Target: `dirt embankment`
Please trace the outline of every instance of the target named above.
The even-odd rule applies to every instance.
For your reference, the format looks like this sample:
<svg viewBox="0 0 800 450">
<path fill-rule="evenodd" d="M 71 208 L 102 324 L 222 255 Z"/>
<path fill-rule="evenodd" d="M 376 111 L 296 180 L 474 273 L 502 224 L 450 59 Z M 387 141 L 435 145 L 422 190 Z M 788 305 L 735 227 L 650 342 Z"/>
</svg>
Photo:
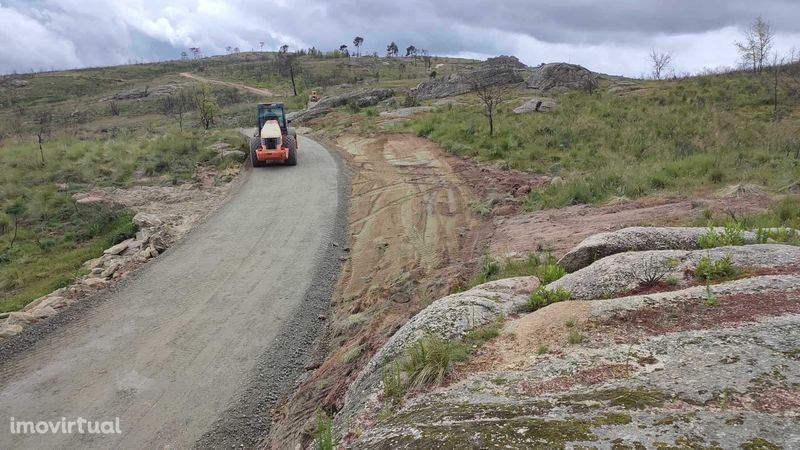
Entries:
<svg viewBox="0 0 800 450">
<path fill-rule="evenodd" d="M 469 274 L 468 265 L 484 252 L 488 222 L 472 211 L 469 205 L 478 199 L 473 189 L 449 162 L 449 157 L 430 141 L 408 135 L 384 135 L 376 138 L 346 137 L 335 142 L 353 169 L 350 221 L 350 258 L 345 264 L 334 295 L 332 316 L 327 339 L 327 358 L 316 363 L 292 398 L 277 410 L 271 438 L 273 448 L 290 448 L 305 434 L 314 429 L 313 412 L 319 407 L 331 412 L 340 409 L 346 389 L 369 358 L 405 322 L 428 303 L 446 294 L 461 283 L 460 277 Z"/>
</svg>

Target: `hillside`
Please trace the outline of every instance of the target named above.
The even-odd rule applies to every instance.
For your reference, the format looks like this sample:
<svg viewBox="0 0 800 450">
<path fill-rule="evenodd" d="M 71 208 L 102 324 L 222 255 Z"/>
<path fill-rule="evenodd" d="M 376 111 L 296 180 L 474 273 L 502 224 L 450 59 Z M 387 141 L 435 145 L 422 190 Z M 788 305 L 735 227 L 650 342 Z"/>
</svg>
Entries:
<svg viewBox="0 0 800 450">
<path fill-rule="evenodd" d="M 291 96 L 288 65 L 275 53 L 247 53 L 196 60 L 8 76 L 0 79 L 0 182 L 0 306 L 0 313 L 17 310 L 38 297 L 70 284 L 71 280 L 86 273 L 80 264 L 102 254 L 102 250 L 135 234 L 132 212 L 114 204 L 78 204 L 73 196 L 94 189 L 131 188 L 137 186 L 169 186 L 198 181 L 197 164 L 213 167 L 219 181 L 230 181 L 230 170 L 242 162 L 220 157 L 219 151 L 208 146 L 224 141 L 230 148 L 244 149 L 245 142 L 234 129 L 252 126 L 255 102 L 268 100 L 286 102 L 290 110 L 305 106 L 306 93 L 316 86 L 346 90 L 350 84 L 373 84 L 379 76 L 383 86 L 411 86 L 427 75 L 422 60 L 414 61 L 301 57 L 294 61 L 298 96 Z M 213 126 L 208 130 L 200 128 L 196 98 L 202 94 L 202 83 L 180 74 L 189 72 L 203 77 L 243 83 L 277 93 L 270 99 L 234 87 L 215 84 L 207 86 L 216 106 Z M 469 61 L 437 59 L 443 73 L 461 65 L 470 65 Z M 44 141 L 39 152 L 38 133 Z"/>
<path fill-rule="evenodd" d="M 205 59 L 3 77 L 0 86 L 0 314 L 36 304 L 57 288 L 73 303 L 118 280 L 164 250 L 223 203 L 250 150 L 241 130 L 252 127 L 255 102 L 284 101 L 299 132 L 334 152 L 349 176 L 347 238 L 329 243 L 342 265 L 327 313 L 312 317 L 325 332 L 291 364 L 305 368 L 293 391 L 268 399 L 236 423 L 236 405 L 219 422 L 238 433 L 208 432 L 206 442 L 255 445 L 277 448 L 338 443 L 347 448 L 488 447 L 560 448 L 598 443 L 612 448 L 774 448 L 798 440 L 789 430 L 797 426 L 797 300 L 800 215 L 800 65 L 788 65 L 773 73 L 734 72 L 664 80 L 637 80 L 594 73 L 580 66 L 556 62 L 531 68 L 505 55 L 482 62 L 450 58 L 343 58 L 331 56 L 243 53 Z M 103 251 L 120 242 L 148 241 L 169 229 L 169 242 L 142 260 L 127 249 L 120 254 L 136 260 L 105 275 Z M 87 289 L 86 278 L 102 277 L 103 286 Z M 312 89 L 323 96 L 317 104 L 307 103 Z M 492 102 L 492 132 L 486 108 Z M 708 353 L 720 358 L 707 365 Z"/>
</svg>

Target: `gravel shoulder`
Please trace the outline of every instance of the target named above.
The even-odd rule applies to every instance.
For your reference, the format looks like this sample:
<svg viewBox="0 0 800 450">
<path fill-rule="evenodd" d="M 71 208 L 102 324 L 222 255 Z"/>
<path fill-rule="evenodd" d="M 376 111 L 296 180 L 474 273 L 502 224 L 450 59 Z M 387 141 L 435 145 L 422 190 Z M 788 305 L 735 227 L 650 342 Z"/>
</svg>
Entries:
<svg viewBox="0 0 800 450">
<path fill-rule="evenodd" d="M 268 411 L 274 401 L 293 384 L 321 327 L 319 316 L 325 314 L 340 265 L 341 248 L 332 245 L 345 239 L 348 182 L 337 158 L 316 142 L 300 137 L 301 161 L 297 167 L 276 166 L 248 172 L 234 196 L 175 246 L 117 286 L 33 326 L 0 345 L 0 420 L 58 420 L 62 417 L 108 420 L 120 417 L 121 435 L 12 435 L 6 426 L 0 432 L 0 448 L 134 448 L 252 446 L 269 430 Z"/>
</svg>

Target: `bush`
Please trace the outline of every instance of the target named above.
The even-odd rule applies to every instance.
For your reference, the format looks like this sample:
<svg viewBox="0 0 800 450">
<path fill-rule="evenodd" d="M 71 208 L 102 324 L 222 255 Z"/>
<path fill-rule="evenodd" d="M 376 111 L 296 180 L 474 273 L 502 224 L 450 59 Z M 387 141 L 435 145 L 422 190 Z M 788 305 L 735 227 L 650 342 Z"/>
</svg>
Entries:
<svg viewBox="0 0 800 450">
<path fill-rule="evenodd" d="M 547 290 L 544 286 L 540 286 L 534 293 L 532 293 L 528 301 L 529 310 L 534 311 L 553 303 L 569 300 L 571 299 L 571 293 L 564 288 L 560 287 L 554 290 Z"/>
<path fill-rule="evenodd" d="M 549 263 L 543 265 L 538 268 L 537 272 L 537 276 L 541 284 L 548 284 L 561 278 L 566 275 L 566 270 L 562 267 L 556 263 Z"/>
<path fill-rule="evenodd" d="M 670 271 L 679 265 L 680 261 L 675 258 L 669 258 L 665 259 L 652 255 L 638 267 L 630 269 L 628 274 L 639 282 L 640 286 L 648 287 L 657 285 Z M 672 285 L 677 284 L 677 278 Z"/>
<path fill-rule="evenodd" d="M 395 362 L 385 367 L 383 374 L 383 390 L 385 400 L 391 405 L 396 405 L 400 403 L 406 392 L 406 390 L 402 372 L 399 364 Z"/>
<path fill-rule="evenodd" d="M 708 255 L 701 258 L 694 270 L 694 276 L 707 280 L 707 281 L 731 278 L 737 274 L 737 270 L 732 263 L 732 256 L 729 254 L 716 261 L 712 261 Z"/>
<path fill-rule="evenodd" d="M 408 348 L 406 358 L 401 362 L 401 366 L 407 377 L 409 386 L 413 388 L 417 388 L 427 385 L 432 385 L 441 383 L 455 362 L 466 360 L 468 352 L 465 346 L 431 335 L 427 335 Z"/>
<path fill-rule="evenodd" d="M 325 413 L 321 410 L 318 409 L 316 414 L 317 418 L 317 426 L 314 435 L 314 448 L 317 450 L 333 450 L 336 446 L 333 438 L 332 419 Z"/>
<path fill-rule="evenodd" d="M 707 233 L 699 238 L 698 244 L 701 248 L 706 249 L 714 248 L 724 246 L 736 246 L 745 244 L 742 234 L 744 230 L 743 226 L 735 222 L 730 221 L 725 224 L 723 231 L 719 233 L 710 225 Z"/>
</svg>

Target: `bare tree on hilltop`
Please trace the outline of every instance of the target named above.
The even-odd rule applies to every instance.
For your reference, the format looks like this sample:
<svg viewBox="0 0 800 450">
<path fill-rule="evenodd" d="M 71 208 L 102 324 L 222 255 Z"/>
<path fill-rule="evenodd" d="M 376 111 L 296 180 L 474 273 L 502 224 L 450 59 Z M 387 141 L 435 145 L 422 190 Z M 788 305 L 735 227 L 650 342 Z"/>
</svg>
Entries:
<svg viewBox="0 0 800 450">
<path fill-rule="evenodd" d="M 775 34 L 770 24 L 759 16 L 744 32 L 744 42 L 734 42 L 742 59 L 742 64 L 745 68 L 749 68 L 756 72 L 762 72 L 765 66 L 768 62 L 768 58 L 773 46 Z"/>
<path fill-rule="evenodd" d="M 653 79 L 660 80 L 666 71 L 669 67 L 672 61 L 672 54 L 668 52 L 661 52 L 655 49 L 651 49 L 649 56 L 653 69 Z"/>
<path fill-rule="evenodd" d="M 364 40 L 364 38 L 359 36 L 356 36 L 353 41 L 353 43 L 356 48 L 356 56 L 360 58 L 360 49 L 363 44 Z"/>
</svg>

